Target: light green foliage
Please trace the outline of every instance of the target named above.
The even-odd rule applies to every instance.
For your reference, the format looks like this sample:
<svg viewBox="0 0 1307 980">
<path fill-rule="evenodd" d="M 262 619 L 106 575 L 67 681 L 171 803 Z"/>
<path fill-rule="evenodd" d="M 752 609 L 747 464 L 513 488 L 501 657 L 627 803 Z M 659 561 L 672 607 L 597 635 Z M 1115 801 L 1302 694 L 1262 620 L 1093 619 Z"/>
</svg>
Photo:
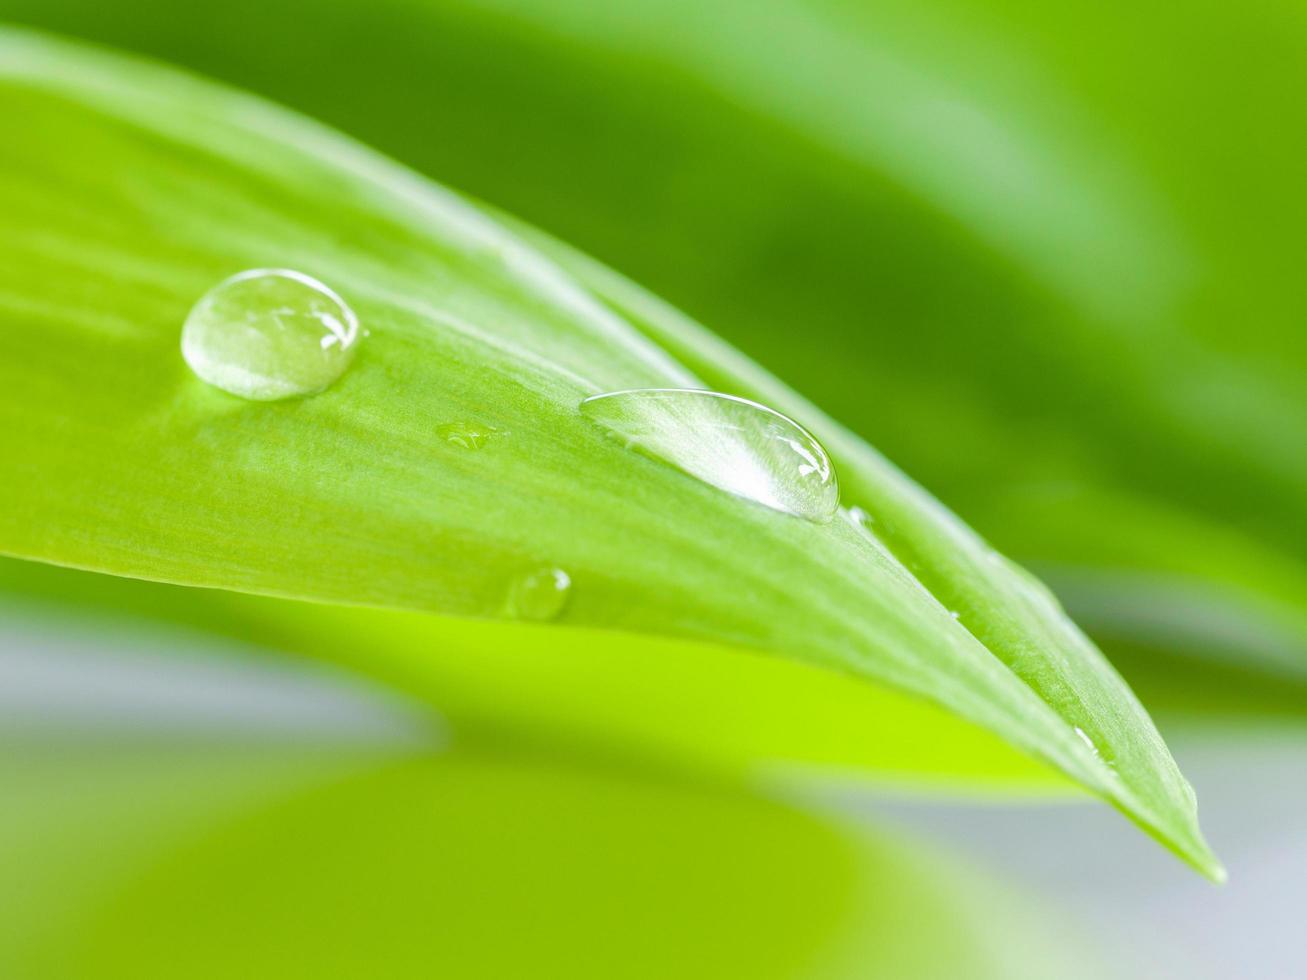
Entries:
<svg viewBox="0 0 1307 980">
<path fill-rule="evenodd" d="M 325 980 L 430 978 L 725 978 L 833 980 L 955 977 L 1001 980 L 1046 969 L 1064 978 L 1081 975 L 1081 953 L 1047 938 L 1057 919 L 954 862 L 883 830 L 850 832 L 784 805 L 731 790 L 498 755 L 456 752 L 435 756 L 329 752 L 302 747 L 108 742 L 91 747 L 0 745 L 0 779 L 10 795 L 0 816 L 1 899 L 0 973 L 46 980 L 219 980 L 235 976 Z"/>
<path fill-rule="evenodd" d="M 536 245 L 466 202 L 309 122 L 186 76 L 11 31 L 0 42 L 0 106 L 25 135 L 5 145 L 0 183 L 0 315 L 8 345 L 0 370 L 0 424 L 11 436 L 12 477 L 0 485 L 0 548 L 15 556 L 191 585 L 482 617 L 502 614 L 506 589 L 541 562 L 565 570 L 573 586 L 561 621 L 570 624 L 741 646 L 843 671 L 927 698 L 1049 762 L 1113 804 L 1210 875 L 1220 870 L 1197 831 L 1192 794 L 1137 700 L 1037 582 L 1008 563 L 870 448 L 698 327 L 561 246 Z M 847 499 L 871 515 L 873 534 L 846 521 L 806 522 L 729 495 L 614 443 L 578 412 L 580 399 L 608 390 L 702 384 L 755 399 L 799 420 L 829 448 Z M 227 274 L 250 267 L 292 267 L 331 285 L 373 334 L 341 381 L 312 399 L 265 404 L 237 400 L 196 380 L 178 356 L 178 329 L 194 299 Z M 503 434 L 473 453 L 439 437 L 437 427 L 471 418 Z"/>
</svg>

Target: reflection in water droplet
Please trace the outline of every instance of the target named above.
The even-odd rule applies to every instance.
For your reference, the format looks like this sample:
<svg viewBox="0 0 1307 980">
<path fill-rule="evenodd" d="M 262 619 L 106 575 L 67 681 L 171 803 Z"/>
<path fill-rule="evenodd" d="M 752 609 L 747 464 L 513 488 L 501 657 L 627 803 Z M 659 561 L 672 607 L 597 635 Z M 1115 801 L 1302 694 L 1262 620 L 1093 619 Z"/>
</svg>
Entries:
<svg viewBox="0 0 1307 980">
<path fill-rule="evenodd" d="M 1089 748 L 1095 755 L 1099 755 L 1098 747 L 1088 734 L 1080 726 L 1075 726 L 1074 730 L 1076 734 Z"/>
<path fill-rule="evenodd" d="M 206 292 L 191 310 L 182 329 L 182 353 L 189 366 L 203 380 L 230 393 L 254 400 L 277 400 L 324 390 L 342 375 L 353 358 L 359 334 L 358 319 L 342 298 L 321 282 L 299 272 L 281 269 L 254 269 L 230 277 Z"/>
<path fill-rule="evenodd" d="M 625 441 L 626 445 L 648 456 L 664 461 L 711 485 L 779 511 L 822 523 L 830 520 L 837 510 L 839 492 L 835 474 L 827 453 L 811 434 L 787 417 L 753 401 L 710 391 L 679 389 L 642 389 L 591 396 L 580 403 L 582 413 Z"/>
<path fill-rule="evenodd" d="M 494 427 L 478 423 L 461 421 L 443 424 L 437 427 L 436 431 L 439 438 L 448 443 L 464 449 L 474 450 L 482 448 L 498 431 Z"/>
<path fill-rule="evenodd" d="M 512 583 L 507 597 L 505 611 L 515 618 L 534 621 L 547 621 L 557 618 L 567 604 L 572 583 L 569 575 L 560 568 L 549 566 L 540 566 L 523 572 Z"/>
</svg>

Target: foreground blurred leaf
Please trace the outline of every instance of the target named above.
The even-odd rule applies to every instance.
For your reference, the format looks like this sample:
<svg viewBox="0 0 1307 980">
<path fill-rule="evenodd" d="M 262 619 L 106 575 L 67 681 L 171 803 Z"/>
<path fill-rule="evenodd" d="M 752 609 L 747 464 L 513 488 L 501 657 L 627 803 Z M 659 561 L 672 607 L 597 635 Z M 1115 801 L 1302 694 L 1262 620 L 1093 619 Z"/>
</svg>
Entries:
<svg viewBox="0 0 1307 980">
<path fill-rule="evenodd" d="M 441 178 L 552 229 L 697 314 L 898 460 L 1009 553 L 1046 569 L 1079 621 L 1124 652 L 1154 647 L 1177 659 L 1195 654 L 1192 631 L 1156 625 L 1192 622 L 1194 609 L 1219 605 L 1231 671 L 1163 670 L 1132 657 L 1149 695 L 1203 704 L 1240 688 L 1250 709 L 1266 704 L 1261 676 L 1300 686 L 1307 665 L 1307 455 L 1307 346 L 1301 326 L 1307 287 L 1299 269 L 1307 196 L 1303 193 L 1307 27 L 1296 3 L 1188 4 L 1184 16 L 1119 0 L 1049 4 L 1023 0 L 888 0 L 871 5 L 828 0 L 634 0 L 597 9 L 585 0 L 234 0 L 177 18 L 172 2 L 137 0 L 130 16 L 95 0 L 0 0 L 9 15 L 184 61 L 312 112 Z M 1139 583 L 1147 582 L 1149 617 L 1139 617 Z"/>
<path fill-rule="evenodd" d="M 103 743 L 96 746 L 8 742 L 0 750 L 0 780 L 8 801 L 0 821 L 0 851 L 6 871 L 0 884 L 0 973 L 35 980 L 205 978 L 509 977 L 900 978 L 1078 976 L 1077 960 L 1047 914 L 964 868 L 887 833 L 842 830 L 777 802 L 715 789 L 476 754 L 418 757 L 279 745 Z"/>
<path fill-rule="evenodd" d="M 0 108 L 22 125 L 0 152 L 0 309 L 8 344 L 0 370 L 0 415 L 14 472 L 0 487 L 0 547 L 9 554 L 139 577 L 332 601 L 497 616 L 520 574 L 543 563 L 564 567 L 577 585 L 565 615 L 568 623 L 731 643 L 849 671 L 928 697 L 1061 768 L 1213 876 L 1221 872 L 1197 830 L 1192 794 L 1136 699 L 1035 580 L 1009 565 L 878 455 L 726 347 L 625 283 L 558 248 L 571 273 L 480 212 L 333 134 L 258 102 L 173 73 L 12 31 L 0 41 Z M 578 401 L 597 392 L 638 387 L 695 387 L 703 383 L 762 400 L 810 425 L 832 451 L 849 498 L 869 512 L 873 530 L 794 519 L 723 493 L 613 443 L 577 413 Z M 257 266 L 292 267 L 324 280 L 352 302 L 373 335 L 344 380 L 317 398 L 277 404 L 245 403 L 207 388 L 187 372 L 177 352 L 177 328 L 195 297 L 232 271 Z M 504 434 L 474 453 L 436 438 L 438 425 L 469 420 Z"/>
</svg>

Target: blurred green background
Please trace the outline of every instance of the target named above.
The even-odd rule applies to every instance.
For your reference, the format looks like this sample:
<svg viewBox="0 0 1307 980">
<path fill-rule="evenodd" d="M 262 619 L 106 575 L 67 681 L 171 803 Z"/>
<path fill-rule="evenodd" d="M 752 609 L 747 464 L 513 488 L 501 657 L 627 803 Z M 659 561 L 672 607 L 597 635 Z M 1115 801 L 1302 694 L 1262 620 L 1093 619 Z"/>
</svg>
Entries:
<svg viewBox="0 0 1307 980">
<path fill-rule="evenodd" d="M 180 738 L 184 719 L 126 698 L 142 730 L 96 715 L 96 697 L 52 707 L 31 691 L 82 690 L 83 653 L 34 687 L 12 681 L 4 781 L 5 929 L 0 967 L 16 976 L 236 976 L 396 975 L 511 976 L 959 976 L 1067 976 L 1081 946 L 1105 945 L 1115 975 L 1298 976 L 1279 911 L 1307 900 L 1286 870 L 1307 861 L 1303 824 L 1272 817 L 1301 806 L 1307 690 L 1307 197 L 1307 9 L 1295 2 L 1142 7 L 1122 2 L 739 0 L 372 0 L 239 0 L 184 9 L 157 1 L 0 0 L 0 17 L 153 55 L 287 103 L 599 258 L 711 327 L 882 450 L 1006 553 L 1038 570 L 1131 682 L 1210 801 L 1234 878 L 1222 895 L 1147 857 L 1123 869 L 1132 846 L 1102 824 L 1059 808 L 991 811 L 873 804 L 867 791 L 789 795 L 609 767 L 600 736 L 586 729 L 542 753 L 513 700 L 497 722 L 451 722 L 482 733 L 468 749 L 393 726 L 414 711 L 341 676 L 294 678 L 285 704 L 349 704 L 290 734 L 265 732 L 231 707 L 285 666 L 219 645 L 212 674 L 178 676 L 176 691 L 216 689 L 212 731 Z M 89 601 L 79 584 L 35 585 L 23 569 L 5 574 L 12 678 L 29 676 L 28 651 L 52 642 L 95 648 L 109 607 L 118 645 L 190 650 L 232 632 L 172 602 Z M 1061 894 L 1066 915 L 1116 942 L 1031 941 L 1046 914 L 1040 894 Z M 134 679 L 182 668 L 158 658 L 120 668 Z M 1218 910 L 1237 932 L 1222 947 L 1208 934 Z M 462 714 L 483 719 L 503 693 L 492 690 Z M 937 843 L 898 841 L 905 823 Z"/>
</svg>

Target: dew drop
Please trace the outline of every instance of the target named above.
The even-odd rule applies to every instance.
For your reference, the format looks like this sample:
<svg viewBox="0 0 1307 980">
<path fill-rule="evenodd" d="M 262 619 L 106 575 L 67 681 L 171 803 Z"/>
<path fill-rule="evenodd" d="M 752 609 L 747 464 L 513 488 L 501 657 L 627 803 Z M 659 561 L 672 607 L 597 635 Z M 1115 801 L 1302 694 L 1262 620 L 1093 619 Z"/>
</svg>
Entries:
<svg viewBox="0 0 1307 980">
<path fill-rule="evenodd" d="M 845 512 L 846 517 L 850 524 L 856 528 L 870 534 L 873 520 L 869 514 L 862 508 L 856 505 L 848 508 Z"/>
<path fill-rule="evenodd" d="M 558 617 L 568 602 L 572 583 L 569 574 L 560 568 L 549 566 L 538 566 L 524 572 L 514 579 L 509 589 L 505 609 L 509 615 L 519 619 L 534 621 L 549 621 Z"/>
<path fill-rule="evenodd" d="M 499 432 L 493 427 L 479 423 L 461 421 L 448 423 L 437 426 L 436 433 L 441 440 L 457 447 L 470 450 L 480 449 Z"/>
<path fill-rule="evenodd" d="M 1082 740 L 1095 755 L 1099 755 L 1099 750 L 1097 746 L 1090 736 L 1080 726 L 1074 726 L 1074 733 Z"/>
<path fill-rule="evenodd" d="M 182 353 L 188 365 L 202 380 L 232 394 L 255 400 L 278 400 L 322 391 L 343 375 L 354 355 L 359 333 L 358 318 L 340 296 L 318 280 L 297 271 L 282 269 L 255 269 L 239 273 L 219 283 L 202 296 L 189 313 L 182 330 Z"/>
<path fill-rule="evenodd" d="M 628 447 L 669 464 L 713 486 L 780 511 L 824 524 L 836 514 L 839 496 L 837 480 L 828 455 L 814 437 L 790 418 L 752 401 L 711 391 L 683 389 L 643 389 L 595 395 L 581 402 L 580 412 L 624 441 Z"/>
</svg>

